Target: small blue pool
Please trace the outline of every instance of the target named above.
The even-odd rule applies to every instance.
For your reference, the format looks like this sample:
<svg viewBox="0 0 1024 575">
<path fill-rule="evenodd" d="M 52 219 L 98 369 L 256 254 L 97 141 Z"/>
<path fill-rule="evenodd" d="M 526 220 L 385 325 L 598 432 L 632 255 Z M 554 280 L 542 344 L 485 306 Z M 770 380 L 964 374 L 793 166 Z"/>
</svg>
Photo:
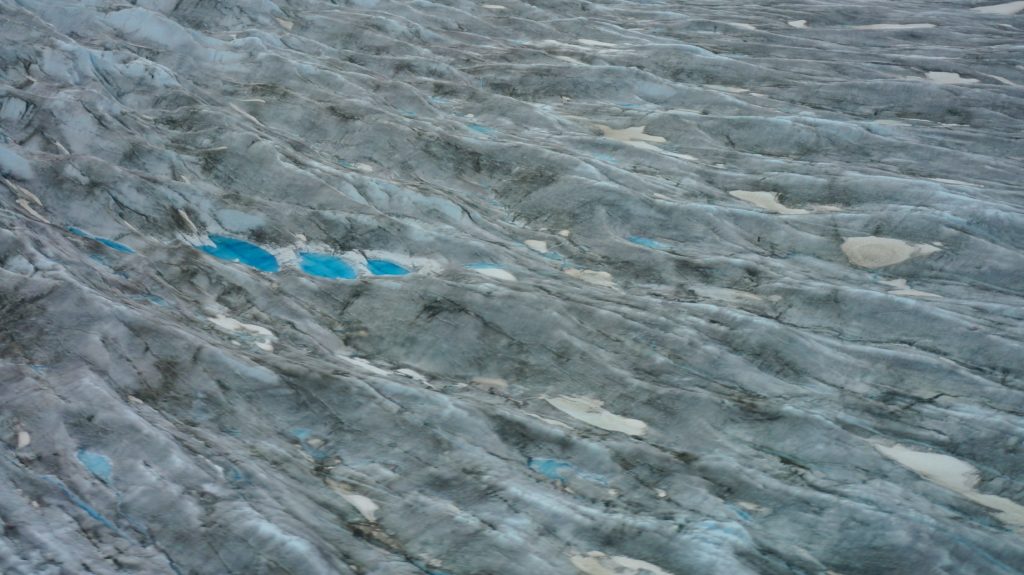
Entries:
<svg viewBox="0 0 1024 575">
<path fill-rule="evenodd" d="M 400 265 L 387 260 L 377 259 L 367 259 L 367 266 L 372 275 L 383 276 L 397 276 L 409 274 L 411 272 Z"/>
<path fill-rule="evenodd" d="M 567 462 L 561 460 L 545 458 L 528 458 L 528 467 L 532 470 L 543 475 L 547 478 L 553 480 L 558 481 L 564 484 L 575 472 L 574 466 Z"/>
<path fill-rule="evenodd" d="M 635 244 L 654 249 L 662 250 L 668 248 L 665 244 L 649 238 L 640 236 L 630 236 L 626 239 Z"/>
<path fill-rule="evenodd" d="M 110 482 L 112 475 L 112 465 L 109 458 L 101 454 L 80 448 L 77 453 L 77 457 L 84 466 L 97 477 L 106 483 Z"/>
<path fill-rule="evenodd" d="M 278 272 L 280 268 L 276 258 L 266 250 L 246 241 L 218 235 L 210 235 L 209 238 L 216 246 L 199 245 L 199 249 L 218 258 L 230 261 L 243 263 L 263 272 Z"/>
<path fill-rule="evenodd" d="M 333 279 L 356 279 L 358 275 L 356 270 L 342 259 L 332 255 L 309 252 L 299 252 L 299 266 L 302 271 L 311 275 Z"/>
</svg>

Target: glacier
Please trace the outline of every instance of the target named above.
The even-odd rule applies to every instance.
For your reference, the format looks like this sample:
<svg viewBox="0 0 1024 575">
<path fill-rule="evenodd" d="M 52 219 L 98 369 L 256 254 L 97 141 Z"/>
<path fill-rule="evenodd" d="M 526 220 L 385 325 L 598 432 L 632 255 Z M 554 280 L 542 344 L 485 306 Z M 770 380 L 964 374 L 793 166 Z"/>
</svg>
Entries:
<svg viewBox="0 0 1024 575">
<path fill-rule="evenodd" d="M 640 0 L 0 0 L 0 574 L 687 575 L 1012 575 L 1024 569 L 1024 2 L 959 1 L 755 2 Z"/>
</svg>

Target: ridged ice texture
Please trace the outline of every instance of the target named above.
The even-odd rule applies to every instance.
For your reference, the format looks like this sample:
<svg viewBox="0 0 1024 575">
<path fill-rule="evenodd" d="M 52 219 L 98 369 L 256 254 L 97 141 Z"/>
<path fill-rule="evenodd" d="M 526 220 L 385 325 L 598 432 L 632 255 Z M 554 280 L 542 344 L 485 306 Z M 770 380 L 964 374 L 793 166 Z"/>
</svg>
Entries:
<svg viewBox="0 0 1024 575">
<path fill-rule="evenodd" d="M 0 0 L 0 573 L 23 575 L 78 573 L 474 575 L 1014 574 L 1024 572 L 1024 192 L 1024 14 L 1018 1 L 991 7 L 977 1 L 818 2 L 467 0 Z"/>
</svg>

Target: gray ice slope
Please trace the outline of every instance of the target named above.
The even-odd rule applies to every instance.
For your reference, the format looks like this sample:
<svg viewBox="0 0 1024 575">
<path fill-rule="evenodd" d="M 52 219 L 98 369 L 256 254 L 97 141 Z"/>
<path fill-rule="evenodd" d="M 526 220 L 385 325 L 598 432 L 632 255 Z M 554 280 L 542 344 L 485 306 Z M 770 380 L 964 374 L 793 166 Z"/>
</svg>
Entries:
<svg viewBox="0 0 1024 575">
<path fill-rule="evenodd" d="M 737 3 L 733 2 L 282 0 L 0 0 L 0 503 L 0 573 L 358 574 L 1010 574 L 1024 572 L 1024 192 L 1024 15 L 1015 4 L 977 11 L 977 1 Z M 283 270 L 271 275 L 197 251 L 209 233 L 246 239 L 274 252 Z M 297 269 L 296 251 L 337 253 L 362 271 L 358 281 L 331 281 Z M 404 277 L 372 277 L 364 262 L 378 256 L 414 270 Z M 114 250 L 92 238 L 114 239 L 135 253 Z"/>
</svg>

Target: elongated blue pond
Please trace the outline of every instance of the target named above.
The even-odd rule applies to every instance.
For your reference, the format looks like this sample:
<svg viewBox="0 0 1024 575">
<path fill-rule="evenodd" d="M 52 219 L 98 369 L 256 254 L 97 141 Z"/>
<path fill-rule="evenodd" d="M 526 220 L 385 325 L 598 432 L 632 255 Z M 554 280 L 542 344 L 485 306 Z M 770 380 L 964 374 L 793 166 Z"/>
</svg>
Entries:
<svg viewBox="0 0 1024 575">
<path fill-rule="evenodd" d="M 668 246 L 653 239 L 641 236 L 630 236 L 626 239 L 632 243 L 653 249 L 666 249 Z"/>
<path fill-rule="evenodd" d="M 280 268 L 276 258 L 266 250 L 246 241 L 219 235 L 210 235 L 209 239 L 216 245 L 212 246 L 203 245 L 198 247 L 203 251 L 224 260 L 243 263 L 263 272 L 278 272 Z"/>
<path fill-rule="evenodd" d="M 382 276 L 389 276 L 405 275 L 411 272 L 398 264 L 387 260 L 375 259 L 367 259 L 367 266 L 369 270 L 373 275 Z"/>
<path fill-rule="evenodd" d="M 125 253 L 134 253 L 134 250 L 126 245 L 107 238 L 99 237 L 79 228 L 73 226 L 68 228 L 71 233 L 83 237 L 96 241 L 112 249 Z"/>
<path fill-rule="evenodd" d="M 302 271 L 308 274 L 320 277 L 335 279 L 355 279 L 358 275 L 356 270 L 342 259 L 332 255 L 309 252 L 299 252 L 299 266 Z"/>
</svg>

